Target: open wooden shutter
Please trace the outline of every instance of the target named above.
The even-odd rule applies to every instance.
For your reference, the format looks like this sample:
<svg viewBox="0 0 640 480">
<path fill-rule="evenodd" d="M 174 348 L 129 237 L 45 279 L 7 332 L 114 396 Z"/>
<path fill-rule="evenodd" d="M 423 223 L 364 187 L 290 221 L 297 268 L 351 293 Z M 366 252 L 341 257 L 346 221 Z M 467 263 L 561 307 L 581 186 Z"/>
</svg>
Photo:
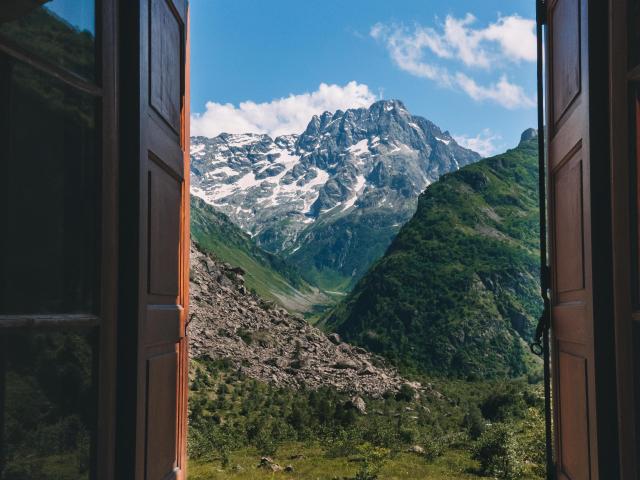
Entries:
<svg viewBox="0 0 640 480">
<path fill-rule="evenodd" d="M 618 370 L 618 405 L 621 478 L 640 479 L 640 385 L 640 0 L 612 1 L 611 16 L 612 29 L 611 34 L 611 117 L 612 177 L 613 193 L 612 197 L 615 287 L 616 351 Z"/>
<path fill-rule="evenodd" d="M 595 396 L 593 381 L 593 329 L 591 261 L 592 252 L 589 192 L 590 176 L 590 160 L 588 150 L 588 85 L 585 85 L 588 53 L 584 39 L 587 33 L 583 0 L 556 0 L 550 3 L 548 11 L 548 128 L 549 214 L 551 263 L 553 352 L 554 410 L 557 474 L 560 480 L 586 480 L 591 478 L 597 458 L 593 453 L 594 413 L 592 400 Z"/>
<path fill-rule="evenodd" d="M 615 370 L 613 347 L 614 326 L 612 304 L 610 178 L 608 123 L 607 3 L 590 0 L 552 0 L 547 3 L 547 66 L 548 204 L 550 245 L 553 388 L 556 468 L 558 480 L 618 479 L 617 467 Z"/>
<path fill-rule="evenodd" d="M 144 60 L 141 66 L 142 97 L 141 108 L 141 170 L 140 200 L 143 214 L 140 219 L 141 253 L 139 339 L 140 369 L 139 384 L 139 448 L 144 448 L 145 480 L 156 480 L 184 477 L 184 432 L 186 405 L 187 348 L 185 326 L 185 316 L 188 299 L 188 235 L 189 225 L 187 211 L 189 192 L 188 148 L 189 136 L 186 126 L 188 104 L 185 93 L 187 12 L 185 0 L 141 0 L 141 54 Z"/>
<path fill-rule="evenodd" d="M 130 375 L 130 391 L 122 393 L 120 422 L 133 421 L 122 426 L 122 430 L 130 429 L 134 439 L 130 445 L 120 445 L 122 471 L 134 468 L 136 479 L 155 480 L 185 478 L 186 431 L 187 347 L 185 323 L 188 298 L 189 204 L 188 133 L 188 87 L 187 0 L 139 0 L 135 2 L 122 2 L 123 24 L 138 37 L 121 39 L 124 60 L 121 75 L 123 93 L 121 119 L 129 136 L 123 139 L 121 187 L 122 247 L 120 278 L 122 297 L 121 338 L 126 337 L 121 343 L 123 365 L 118 366 L 122 378 Z M 126 373 L 129 361 L 135 364 L 135 373 Z M 129 351 L 135 352 L 135 358 L 126 359 Z M 125 412 L 135 404 L 135 412 Z"/>
<path fill-rule="evenodd" d="M 581 37 L 581 0 L 557 0 L 550 5 L 548 16 L 549 34 L 549 218 L 551 227 L 552 312 L 556 442 L 558 479 L 585 480 L 591 478 L 592 464 L 598 458 L 591 455 L 593 436 L 589 434 L 595 425 L 589 399 L 594 397 L 593 382 L 593 338 L 591 301 L 592 297 L 589 199 L 590 161 L 584 142 L 588 137 L 587 97 L 583 83 L 587 57 L 583 52 L 584 41 Z"/>
</svg>

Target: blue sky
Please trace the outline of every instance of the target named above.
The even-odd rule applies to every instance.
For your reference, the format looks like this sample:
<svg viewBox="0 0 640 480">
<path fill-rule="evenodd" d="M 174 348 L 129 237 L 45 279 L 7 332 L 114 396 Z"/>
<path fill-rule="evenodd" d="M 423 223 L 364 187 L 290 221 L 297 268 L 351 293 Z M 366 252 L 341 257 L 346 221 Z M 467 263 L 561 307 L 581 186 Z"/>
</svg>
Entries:
<svg viewBox="0 0 640 480">
<path fill-rule="evenodd" d="M 521 131 L 536 124 L 535 81 L 534 0 L 437 1 L 419 0 L 191 0 L 191 85 L 192 133 L 211 136 L 223 131 L 260 130 L 270 134 L 297 133 L 316 110 L 365 105 L 378 98 L 401 99 L 412 113 L 426 117 L 485 155 L 516 145 Z"/>
<path fill-rule="evenodd" d="M 95 32 L 95 10 L 93 2 L 77 2 L 77 0 L 51 0 L 44 5 L 48 9 L 52 11 L 65 20 L 81 30 L 86 30 L 91 32 Z"/>
</svg>

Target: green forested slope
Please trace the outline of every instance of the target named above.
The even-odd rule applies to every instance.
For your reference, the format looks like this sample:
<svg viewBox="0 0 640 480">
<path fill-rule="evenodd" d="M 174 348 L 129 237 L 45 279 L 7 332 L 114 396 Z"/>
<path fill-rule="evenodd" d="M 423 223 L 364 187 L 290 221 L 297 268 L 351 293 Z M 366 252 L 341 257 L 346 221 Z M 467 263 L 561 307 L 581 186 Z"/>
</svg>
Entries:
<svg viewBox="0 0 640 480">
<path fill-rule="evenodd" d="M 204 250 L 212 253 L 223 261 L 245 270 L 246 285 L 264 298 L 277 302 L 293 311 L 305 311 L 327 300 L 322 294 L 305 282 L 294 268 L 288 265 L 280 258 L 263 250 L 254 243 L 251 237 L 230 221 L 227 216 L 197 197 L 191 196 L 191 237 Z"/>
<path fill-rule="evenodd" d="M 349 341 L 361 344 L 394 360 L 401 366 L 426 371 L 432 374 L 471 377 L 515 376 L 526 372 L 529 355 L 524 341 L 531 339 L 540 304 L 539 300 L 537 156 L 537 143 L 535 138 L 526 139 L 516 148 L 445 175 L 420 195 L 417 213 L 402 229 L 385 254 L 360 281 L 350 295 L 324 321 L 327 328 L 338 332 Z"/>
</svg>

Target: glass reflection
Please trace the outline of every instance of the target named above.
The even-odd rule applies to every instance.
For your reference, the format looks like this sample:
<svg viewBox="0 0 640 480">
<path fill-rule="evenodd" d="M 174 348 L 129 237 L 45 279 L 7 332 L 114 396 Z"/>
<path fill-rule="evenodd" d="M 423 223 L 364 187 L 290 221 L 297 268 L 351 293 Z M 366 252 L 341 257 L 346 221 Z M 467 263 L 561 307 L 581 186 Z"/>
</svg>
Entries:
<svg viewBox="0 0 640 480">
<path fill-rule="evenodd" d="M 629 54 L 629 67 L 630 69 L 640 65 L 640 0 L 633 0 L 628 3 L 629 7 L 628 17 L 629 19 L 629 37 L 628 41 L 629 49 L 628 56 Z"/>
<path fill-rule="evenodd" d="M 0 113 L 0 177 L 3 181 L 0 223 L 4 228 L 0 240 L 0 312 L 4 314 L 90 313 L 97 311 L 96 300 L 98 265 L 98 208 L 97 204 L 99 179 L 96 133 L 97 103 L 94 98 L 76 91 L 28 66 L 6 60 L 0 59 L 0 95 L 8 96 L 8 108 Z M 3 83 L 9 91 L 1 92 Z"/>
<path fill-rule="evenodd" d="M 43 58 L 90 80 L 95 79 L 95 1 L 83 0 L 5 0 L 0 7 L 0 37 L 22 49 L 29 51 Z"/>
<path fill-rule="evenodd" d="M 90 332 L 64 332 L 44 333 L 24 332 L 4 333 L 0 332 L 0 406 L 5 405 L 0 412 L 0 435 L 2 440 L 0 454 L 0 480 L 79 480 L 91 478 L 93 442 L 96 424 L 94 366 L 97 355 L 95 349 L 96 335 Z"/>
</svg>

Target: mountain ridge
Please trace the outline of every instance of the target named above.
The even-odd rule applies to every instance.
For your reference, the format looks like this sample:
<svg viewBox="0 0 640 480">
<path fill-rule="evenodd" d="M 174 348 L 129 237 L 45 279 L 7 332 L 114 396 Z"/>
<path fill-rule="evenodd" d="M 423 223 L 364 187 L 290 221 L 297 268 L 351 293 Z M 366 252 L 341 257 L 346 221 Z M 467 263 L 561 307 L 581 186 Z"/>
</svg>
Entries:
<svg viewBox="0 0 640 480">
<path fill-rule="evenodd" d="M 409 219 L 415 209 L 418 195 L 441 175 L 478 160 L 480 155 L 458 145 L 452 137 L 427 119 L 410 114 L 402 102 L 393 99 L 375 102 L 368 108 L 341 110 L 312 117 L 305 131 L 298 135 L 281 136 L 273 139 L 264 134 L 219 135 L 212 139 L 192 137 L 192 192 L 226 214 L 253 238 L 262 249 L 282 255 L 298 266 L 308 280 L 328 289 L 347 290 L 384 251 L 403 223 Z"/>
<path fill-rule="evenodd" d="M 324 327 L 337 332 L 348 340 L 390 358 L 403 367 L 446 376 L 498 377 L 517 376 L 528 372 L 533 364 L 525 343 L 531 340 L 536 320 L 540 312 L 539 289 L 537 158 L 537 142 L 531 131 L 526 131 L 518 147 L 445 175 L 421 194 L 415 216 L 406 223 L 385 253 L 359 282 L 349 296 L 323 320 Z"/>
</svg>

